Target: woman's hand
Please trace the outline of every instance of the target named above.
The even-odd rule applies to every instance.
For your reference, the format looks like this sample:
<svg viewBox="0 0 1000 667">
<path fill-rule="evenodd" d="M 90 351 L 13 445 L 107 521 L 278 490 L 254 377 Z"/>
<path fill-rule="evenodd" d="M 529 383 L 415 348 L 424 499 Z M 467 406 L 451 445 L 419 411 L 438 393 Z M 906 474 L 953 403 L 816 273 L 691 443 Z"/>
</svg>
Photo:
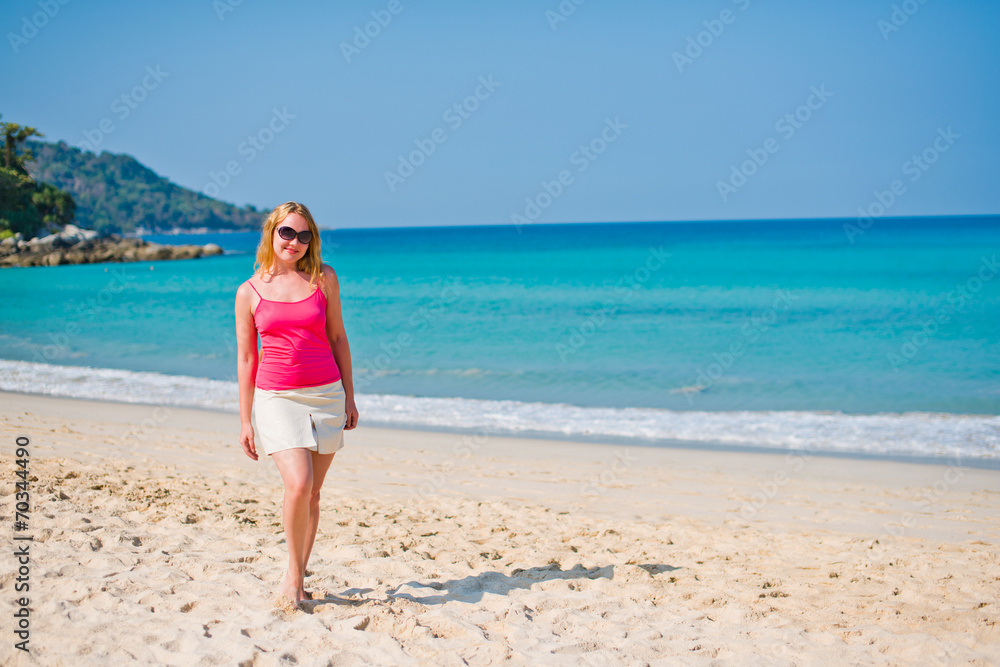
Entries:
<svg viewBox="0 0 1000 667">
<path fill-rule="evenodd" d="M 258 460 L 254 439 L 254 431 L 252 425 L 248 424 L 241 425 L 240 444 L 248 457 L 255 461 Z"/>
<path fill-rule="evenodd" d="M 353 396 L 346 398 L 345 405 L 346 420 L 345 423 L 345 430 L 349 430 L 354 428 L 358 425 L 359 413 Z"/>
</svg>

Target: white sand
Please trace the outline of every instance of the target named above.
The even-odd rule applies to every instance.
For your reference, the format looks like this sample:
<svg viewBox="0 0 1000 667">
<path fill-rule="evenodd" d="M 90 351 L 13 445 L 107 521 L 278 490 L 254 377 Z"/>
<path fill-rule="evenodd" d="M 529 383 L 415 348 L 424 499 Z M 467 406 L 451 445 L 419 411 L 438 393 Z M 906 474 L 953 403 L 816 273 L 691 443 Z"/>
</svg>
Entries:
<svg viewBox="0 0 1000 667">
<path fill-rule="evenodd" d="M 250 461 L 239 448 L 235 414 L 0 393 L 6 513 L 14 516 L 14 437 L 30 436 L 32 456 L 31 656 L 15 650 L 10 613 L 0 647 L 0 665 L 99 665 L 136 663 L 177 665 L 511 664 L 1000 664 L 1000 548 L 1000 471 L 853 459 L 645 448 L 367 428 L 350 431 L 325 484 L 320 527 L 305 585 L 319 598 L 298 611 L 275 605 L 273 591 L 287 562 L 280 521 L 281 481 L 271 460 Z M 0 601 L 14 613 L 16 561 L 0 558 Z"/>
</svg>

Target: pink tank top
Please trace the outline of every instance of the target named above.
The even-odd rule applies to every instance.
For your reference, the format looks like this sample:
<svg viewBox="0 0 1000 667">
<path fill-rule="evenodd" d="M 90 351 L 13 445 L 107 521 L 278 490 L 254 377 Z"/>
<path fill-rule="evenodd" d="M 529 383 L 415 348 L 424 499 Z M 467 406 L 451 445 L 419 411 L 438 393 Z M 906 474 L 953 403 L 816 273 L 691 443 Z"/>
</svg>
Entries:
<svg viewBox="0 0 1000 667">
<path fill-rule="evenodd" d="M 254 312 L 254 320 L 261 339 L 262 353 L 258 366 L 255 382 L 256 387 L 267 390 L 279 390 L 319 386 L 337 381 L 341 375 L 332 351 L 326 331 L 326 316 L 327 300 L 321 288 L 317 286 L 312 295 L 298 302 L 284 302 L 267 300 L 262 297 Z M 251 285 L 255 292 L 260 293 Z"/>
</svg>

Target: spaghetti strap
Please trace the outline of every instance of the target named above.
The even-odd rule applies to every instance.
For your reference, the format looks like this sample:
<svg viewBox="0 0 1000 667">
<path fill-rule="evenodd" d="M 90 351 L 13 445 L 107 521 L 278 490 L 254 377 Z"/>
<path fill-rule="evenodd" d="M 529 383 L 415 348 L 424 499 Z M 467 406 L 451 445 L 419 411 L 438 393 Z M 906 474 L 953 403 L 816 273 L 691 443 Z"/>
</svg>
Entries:
<svg viewBox="0 0 1000 667">
<path fill-rule="evenodd" d="M 248 279 L 247 283 L 250 284 L 251 288 L 257 293 L 259 297 L 263 299 L 263 298 L 256 289 L 250 281 Z"/>
</svg>

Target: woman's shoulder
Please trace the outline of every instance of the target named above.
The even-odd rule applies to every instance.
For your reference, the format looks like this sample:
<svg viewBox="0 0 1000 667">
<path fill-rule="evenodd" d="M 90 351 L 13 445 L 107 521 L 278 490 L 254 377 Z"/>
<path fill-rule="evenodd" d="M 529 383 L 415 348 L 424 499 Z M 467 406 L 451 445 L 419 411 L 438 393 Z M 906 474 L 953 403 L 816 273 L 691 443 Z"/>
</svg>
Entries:
<svg viewBox="0 0 1000 667">
<path fill-rule="evenodd" d="M 337 285 L 337 278 L 336 273 L 332 267 L 329 264 L 323 263 L 320 269 L 320 279 L 326 288 Z"/>
<path fill-rule="evenodd" d="M 326 263 L 322 263 L 320 268 L 319 283 L 319 288 L 323 293 L 324 297 L 329 301 L 337 294 L 338 286 L 336 274 L 332 267 Z"/>
<path fill-rule="evenodd" d="M 256 284 L 254 284 L 254 279 L 257 278 L 259 283 L 260 278 L 258 274 L 255 274 L 239 285 L 236 292 L 237 296 L 243 296 L 256 293 L 259 295 Z"/>
</svg>

